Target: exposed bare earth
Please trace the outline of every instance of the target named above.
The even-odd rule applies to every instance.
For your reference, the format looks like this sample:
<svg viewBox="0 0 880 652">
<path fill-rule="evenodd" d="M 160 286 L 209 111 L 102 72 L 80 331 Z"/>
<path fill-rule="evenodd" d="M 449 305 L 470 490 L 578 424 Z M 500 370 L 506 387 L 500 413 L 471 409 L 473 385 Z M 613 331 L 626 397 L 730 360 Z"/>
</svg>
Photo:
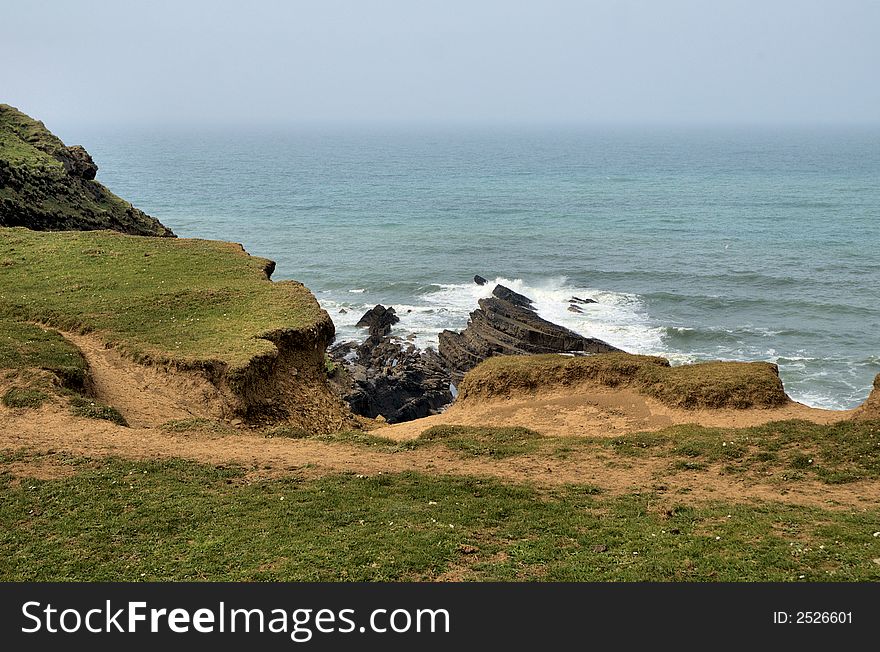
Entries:
<svg viewBox="0 0 880 652">
<path fill-rule="evenodd" d="M 93 374 L 97 400 L 116 406 L 133 426 L 127 429 L 108 422 L 74 417 L 62 403 L 51 403 L 38 410 L 13 410 L 0 406 L 0 450 L 26 450 L 43 454 L 60 452 L 93 458 L 112 456 L 134 459 L 184 458 L 211 464 L 235 464 L 248 468 L 252 477 L 292 474 L 312 476 L 336 472 L 373 474 L 414 471 L 430 474 L 467 474 L 549 486 L 575 483 L 592 485 L 612 494 L 653 491 L 667 497 L 660 502 L 680 501 L 686 493 L 688 502 L 711 500 L 743 501 L 772 500 L 795 504 L 855 508 L 874 506 L 880 499 L 880 482 L 863 481 L 838 486 L 803 480 L 794 486 L 724 475 L 718 467 L 699 474 L 671 471 L 667 460 L 659 458 L 628 459 L 592 449 L 574 450 L 564 459 L 544 454 L 521 455 L 504 459 L 465 457 L 439 446 L 389 453 L 353 445 L 308 439 L 265 438 L 259 432 L 240 427 L 230 435 L 201 431 L 175 432 L 158 426 L 173 419 L 219 416 L 210 384 L 194 376 L 139 365 L 102 346 L 94 337 L 69 335 L 86 356 Z M 739 427 L 795 418 L 826 424 L 850 417 L 852 413 L 817 410 L 792 402 L 772 409 L 690 411 L 671 408 L 634 391 L 585 385 L 537 395 L 520 394 L 507 399 L 473 401 L 453 406 L 444 414 L 380 429 L 377 434 L 399 440 L 416 438 L 424 429 L 437 424 L 526 426 L 548 436 L 615 436 L 685 423 L 724 427 Z M 67 470 L 44 461 L 16 461 L 0 467 L 16 477 L 41 477 Z"/>
<path fill-rule="evenodd" d="M 171 420 L 196 417 L 209 418 L 221 418 L 227 410 L 219 390 L 202 375 L 193 371 L 166 371 L 162 367 L 136 364 L 112 348 L 106 347 L 100 338 L 93 334 L 84 335 L 65 332 L 64 337 L 78 347 L 88 362 L 96 396 L 102 402 L 118 409 L 132 426 L 158 426 Z"/>
<path fill-rule="evenodd" d="M 542 390 L 539 394 L 521 393 L 508 399 L 488 400 L 472 400 L 451 406 L 444 414 L 386 427 L 380 431 L 383 436 L 403 440 L 415 438 L 428 426 L 443 424 L 498 426 L 525 426 L 549 436 L 616 436 L 637 431 L 655 431 L 673 425 L 694 423 L 710 427 L 747 427 L 780 420 L 799 419 L 826 424 L 849 418 L 853 411 L 835 411 L 815 409 L 795 402 L 772 408 L 689 410 L 672 408 L 629 388 L 613 389 L 592 384 L 585 384 L 577 387 L 560 390 Z"/>
</svg>

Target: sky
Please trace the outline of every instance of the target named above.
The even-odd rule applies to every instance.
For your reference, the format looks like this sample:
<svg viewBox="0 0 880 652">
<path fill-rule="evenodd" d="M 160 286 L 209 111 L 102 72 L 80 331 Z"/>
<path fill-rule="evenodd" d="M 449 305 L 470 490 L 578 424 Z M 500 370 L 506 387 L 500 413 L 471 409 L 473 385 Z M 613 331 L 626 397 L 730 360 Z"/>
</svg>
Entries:
<svg viewBox="0 0 880 652">
<path fill-rule="evenodd" d="M 0 11 L 0 40 L 4 53 L 0 71 L 0 100 L 53 124 L 214 124 L 265 125 L 310 123 L 641 124 L 859 124 L 880 122 L 880 2 L 873 0 L 578 0 L 462 0 L 247 0 L 149 0 L 32 0 L 5 4 Z"/>
</svg>

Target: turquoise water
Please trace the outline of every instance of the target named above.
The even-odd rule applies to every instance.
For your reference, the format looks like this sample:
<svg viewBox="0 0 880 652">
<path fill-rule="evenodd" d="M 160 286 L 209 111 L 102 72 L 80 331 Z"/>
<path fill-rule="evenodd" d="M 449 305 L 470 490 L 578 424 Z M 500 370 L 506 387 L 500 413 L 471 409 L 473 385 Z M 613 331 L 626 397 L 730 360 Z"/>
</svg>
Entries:
<svg viewBox="0 0 880 652">
<path fill-rule="evenodd" d="M 396 306 L 402 319 L 396 331 L 430 347 L 442 328 L 462 328 L 477 299 L 491 291 L 471 283 L 474 273 L 504 281 L 535 299 L 541 315 L 634 352 L 664 355 L 677 362 L 707 359 L 766 360 L 778 363 L 788 392 L 796 399 L 820 407 L 849 408 L 864 400 L 880 367 L 880 129 L 521 130 L 461 129 L 164 130 L 90 128 L 60 130 L 65 142 L 85 144 L 100 166 L 99 180 L 182 235 L 239 241 L 252 253 L 278 261 L 276 278 L 296 278 L 311 288 L 335 321 L 341 340 L 357 336 L 352 325 L 364 310 L 379 302 Z M 582 316 L 567 311 L 566 300 L 573 295 L 597 298 Z"/>
</svg>

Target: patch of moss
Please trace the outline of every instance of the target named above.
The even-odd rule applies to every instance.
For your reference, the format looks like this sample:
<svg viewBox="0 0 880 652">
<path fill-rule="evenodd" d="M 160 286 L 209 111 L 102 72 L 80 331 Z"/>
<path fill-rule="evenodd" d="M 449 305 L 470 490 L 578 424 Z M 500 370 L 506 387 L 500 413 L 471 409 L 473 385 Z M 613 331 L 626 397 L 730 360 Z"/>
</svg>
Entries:
<svg viewBox="0 0 880 652">
<path fill-rule="evenodd" d="M 87 398 L 79 396 L 73 396 L 70 401 L 71 409 L 72 413 L 76 416 L 94 419 L 110 421 L 121 426 L 129 426 L 123 415 L 115 408 L 97 403 Z"/>
<path fill-rule="evenodd" d="M 451 449 L 461 451 L 469 455 L 499 458 L 536 452 L 543 437 L 539 432 L 523 427 L 482 427 L 451 425 L 438 425 L 427 429 L 419 435 L 419 440 L 430 442 L 439 442 Z"/>
<path fill-rule="evenodd" d="M 301 428 L 287 424 L 282 424 L 270 428 L 265 431 L 265 436 L 268 438 L 279 438 L 302 439 L 311 437 L 313 435 L 302 428 Z"/>
<path fill-rule="evenodd" d="M 49 399 L 49 395 L 44 392 L 37 389 L 30 388 L 12 387 L 5 392 L 2 398 L 3 405 L 10 408 L 38 408 Z"/>
</svg>

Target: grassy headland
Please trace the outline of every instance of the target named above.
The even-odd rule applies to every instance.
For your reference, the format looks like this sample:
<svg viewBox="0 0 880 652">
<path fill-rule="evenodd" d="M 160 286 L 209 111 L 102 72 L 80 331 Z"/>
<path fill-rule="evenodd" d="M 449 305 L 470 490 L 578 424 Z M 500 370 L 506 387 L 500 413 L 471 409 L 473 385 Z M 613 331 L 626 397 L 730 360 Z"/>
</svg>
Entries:
<svg viewBox="0 0 880 652">
<path fill-rule="evenodd" d="M 309 389 L 310 382 L 322 393 L 323 350 L 333 333 L 333 324 L 306 287 L 293 281 L 270 282 L 273 262 L 248 255 L 239 245 L 225 242 L 163 238 L 143 238 L 111 232 L 41 232 L 18 228 L 0 229 L 0 341 L 8 344 L 0 350 L 4 366 L 48 369 L 64 378 L 82 374 L 81 355 L 60 337 L 31 325 L 35 322 L 65 331 L 97 332 L 100 339 L 134 361 L 196 371 L 232 396 L 233 410 L 245 417 L 259 417 L 268 401 L 276 404 L 277 417 L 285 417 L 286 370 L 300 373 L 298 389 Z"/>
<path fill-rule="evenodd" d="M 172 232 L 156 220 L 115 195 L 94 179 L 97 168 L 86 150 L 79 146 L 67 147 L 40 122 L 5 104 L 0 104 L 0 226 L 21 226 L 41 230 L 83 230 L 110 229 L 135 235 L 172 236 Z"/>
</svg>

